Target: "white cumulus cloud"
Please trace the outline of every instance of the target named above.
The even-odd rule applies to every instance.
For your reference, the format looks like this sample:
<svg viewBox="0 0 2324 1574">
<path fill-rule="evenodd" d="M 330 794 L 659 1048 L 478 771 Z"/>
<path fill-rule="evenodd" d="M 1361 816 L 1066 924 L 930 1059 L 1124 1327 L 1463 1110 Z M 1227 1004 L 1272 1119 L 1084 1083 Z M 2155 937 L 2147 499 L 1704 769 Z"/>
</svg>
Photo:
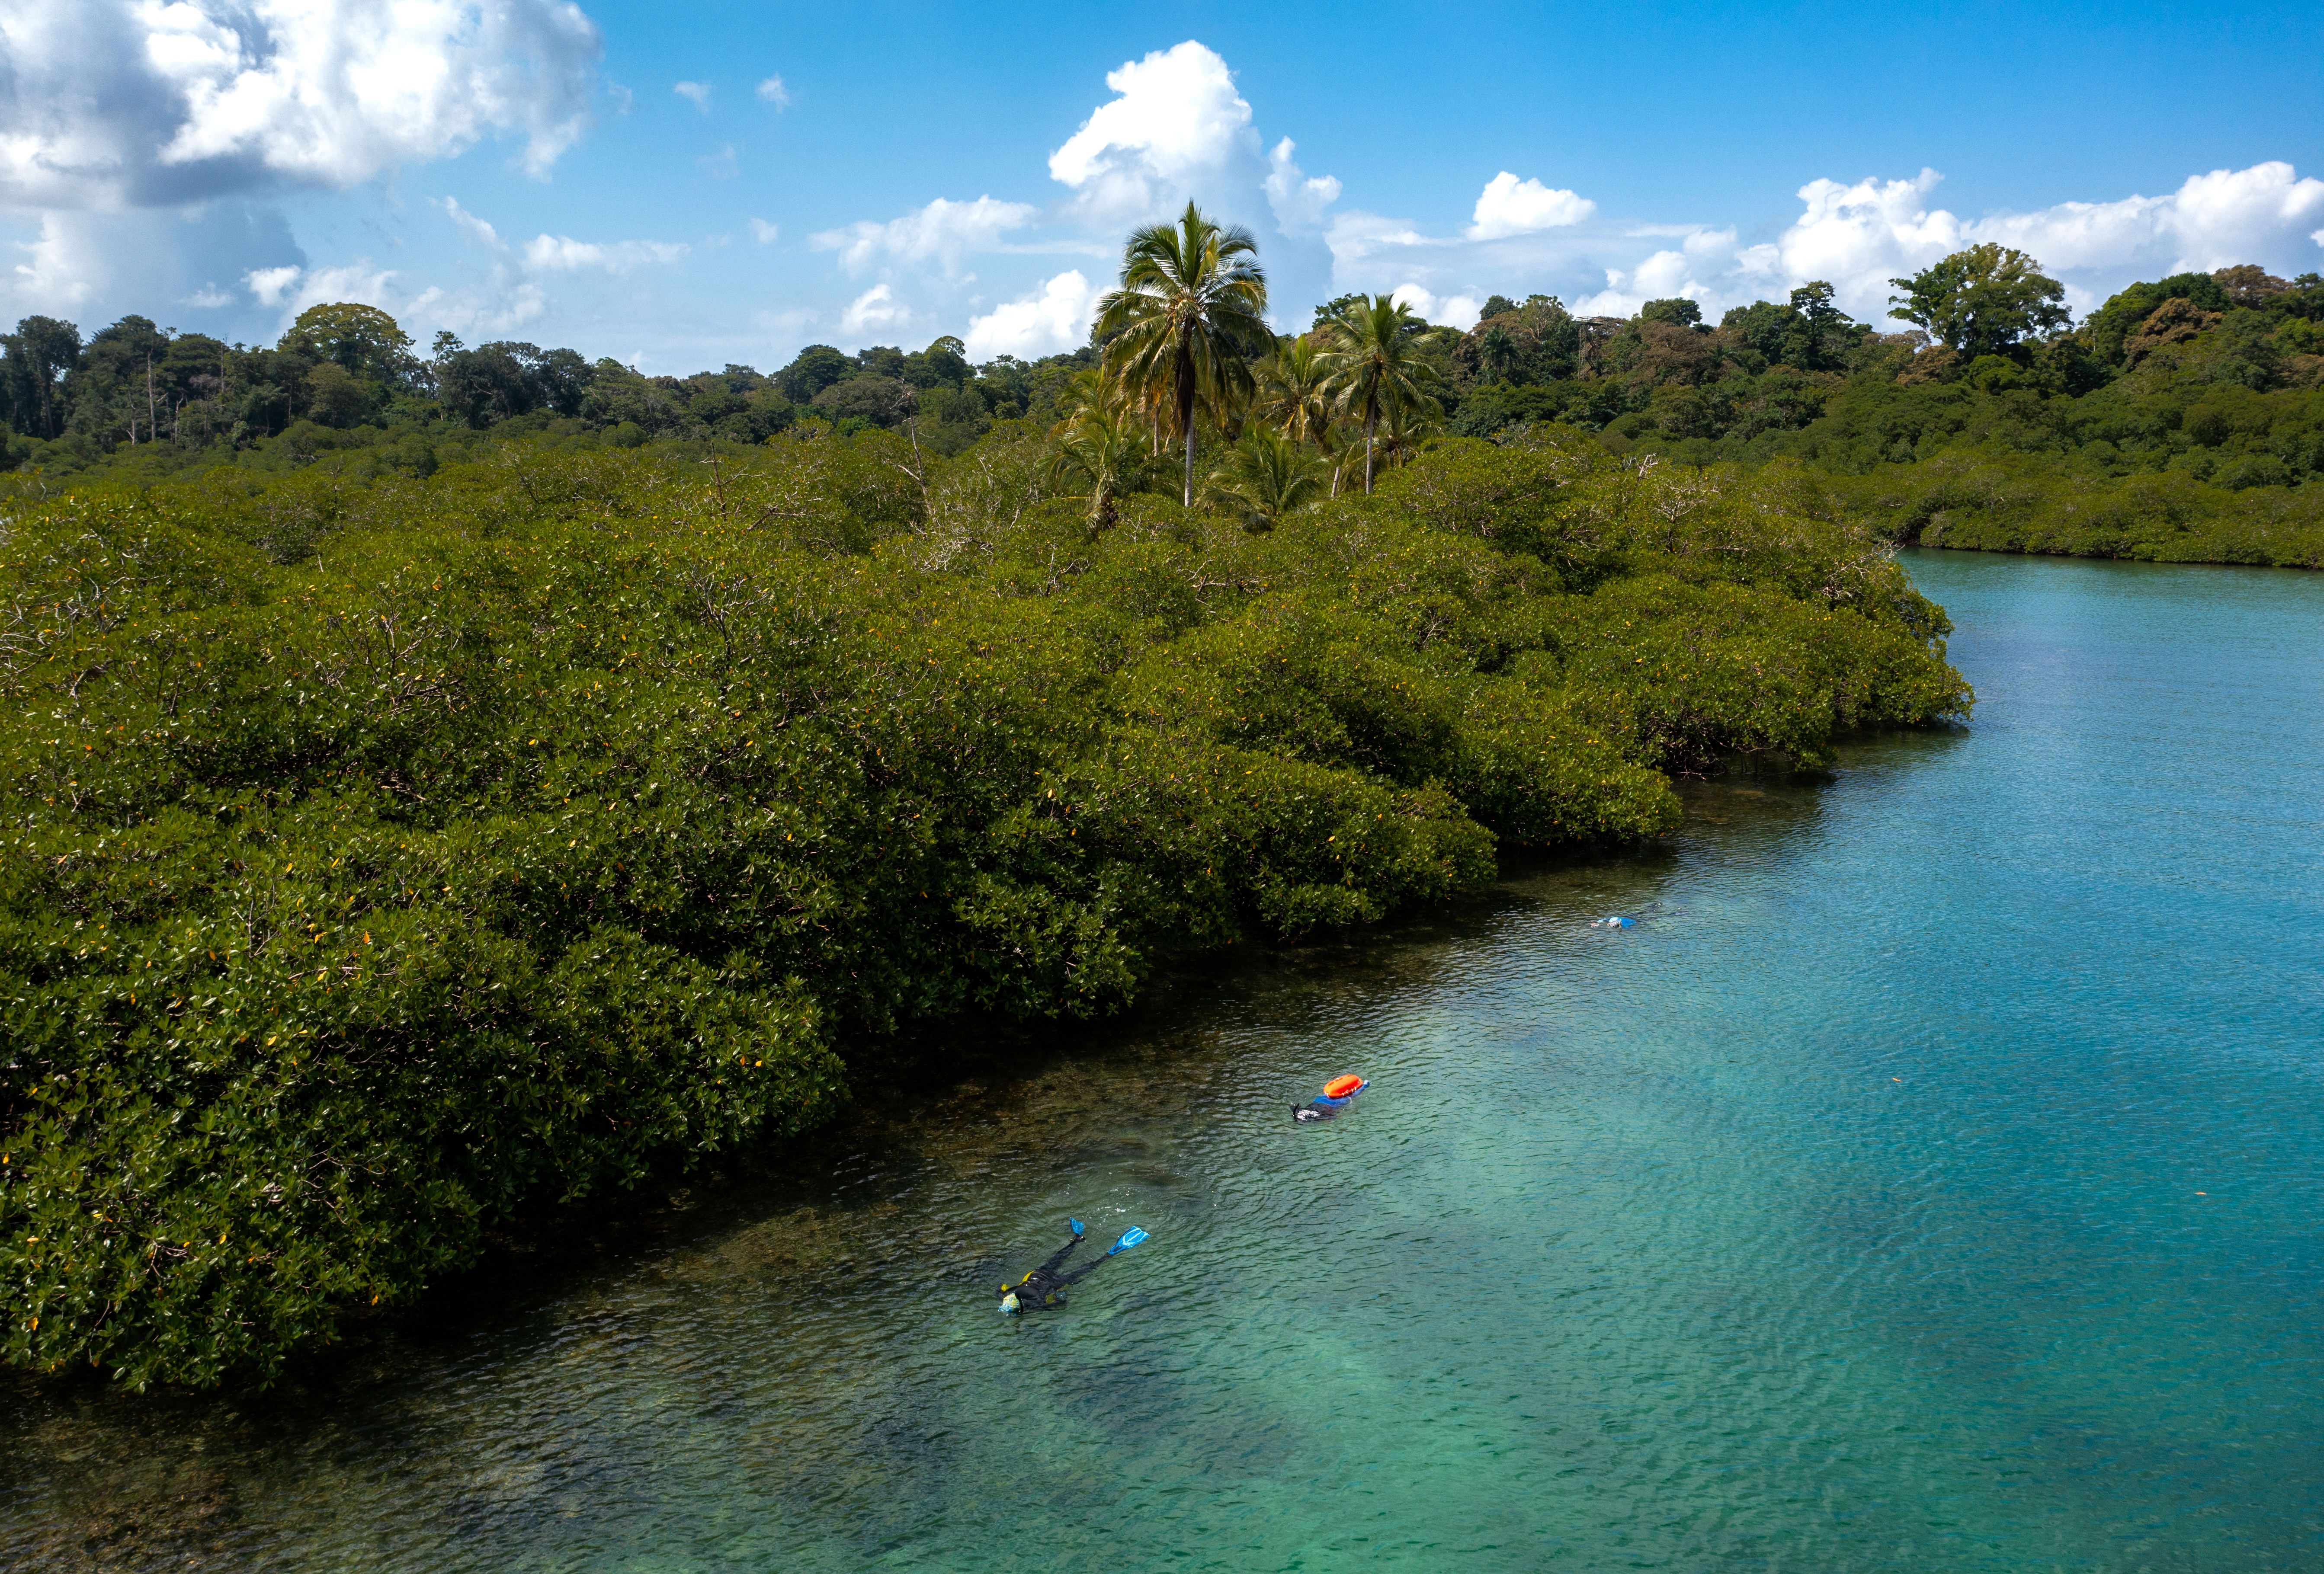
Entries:
<svg viewBox="0 0 2324 1574">
<path fill-rule="evenodd" d="M 244 279 L 252 294 L 264 306 L 281 308 L 285 325 L 309 306 L 331 301 L 351 300 L 380 306 L 401 315 L 392 303 L 401 302 L 406 295 L 395 283 L 400 276 L 394 270 L 378 270 L 360 262 L 353 264 L 319 269 L 299 266 L 281 266 L 254 271 Z"/>
<path fill-rule="evenodd" d="M 1732 270 L 1776 291 L 1812 279 L 1831 281 L 1843 306 L 1875 321 L 1886 315 L 1887 278 L 1914 271 L 1971 242 L 1964 224 L 1950 211 L 1930 207 L 1925 199 L 1941 178 L 1926 168 L 1912 179 L 1868 179 L 1848 185 L 1827 179 L 1813 180 L 1798 189 L 1803 211 L 1775 242 L 1751 247 L 1734 257 Z M 1719 274 L 1730 270 L 1714 265 L 1702 271 L 1707 277 L 1688 293 L 1701 299 L 1718 291 Z M 1695 279 L 1671 280 L 1666 270 L 1660 281 L 1676 292 Z M 1636 295 L 1637 290 L 1609 276 L 1609 291 Z"/>
<path fill-rule="evenodd" d="M 913 313 L 894 298 L 890 286 L 881 282 L 853 299 L 842 314 L 840 327 L 842 335 L 851 336 L 900 327 L 910 319 Z"/>
<path fill-rule="evenodd" d="M 1264 189 L 1278 225 L 1286 231 L 1320 228 L 1325 209 L 1342 194 L 1342 182 L 1332 176 L 1308 178 L 1294 159 L 1296 145 L 1291 138 L 1284 137 L 1271 152 Z"/>
<path fill-rule="evenodd" d="M 1004 235 L 1031 225 L 1039 215 L 1032 205 L 996 200 L 988 195 L 965 203 L 937 198 L 922 208 L 889 222 L 864 221 L 812 235 L 810 243 L 816 249 L 839 252 L 842 265 L 854 272 L 881 259 L 908 262 L 939 261 L 950 272 L 964 253 L 1001 248 Z"/>
<path fill-rule="evenodd" d="M 1952 252 L 1988 240 L 2026 251 L 2065 284 L 2070 306 L 2085 312 L 2133 279 L 2250 262 L 2288 275 L 2315 268 L 2324 238 L 2324 179 L 2301 176 L 2290 162 L 2273 161 L 2190 176 L 2163 196 L 2067 201 L 2027 212 L 1964 216 L 1932 200 L 1942 179 L 1932 169 L 1907 179 L 1813 179 L 1797 189 L 1800 209 L 1771 241 L 1743 245 L 1735 226 L 1604 221 L 1590 199 L 1503 171 L 1486 186 L 1462 235 L 1436 235 L 1412 223 L 1356 209 L 1334 211 L 1326 232 L 1338 290 L 1379 290 L 1402 283 L 1442 303 L 1489 291 L 1556 290 L 1582 314 L 1628 315 L 1646 299 L 1684 297 L 1702 302 L 1707 318 L 1756 299 L 1783 299 L 1790 289 L 1817 279 L 1832 283 L 1840 305 L 1876 324 L 1886 318 L 1893 278 L 1911 275 Z M 1426 315 L 1449 321 L 1443 304 Z"/>
<path fill-rule="evenodd" d="M 442 199 L 442 206 L 457 228 L 472 241 L 493 252 L 504 252 L 507 248 L 493 225 L 462 207 L 456 198 L 447 196 Z"/>
<path fill-rule="evenodd" d="M 2299 178 L 2292 163 L 2271 160 L 2240 170 L 2219 170 L 2189 177 L 2174 192 L 2158 198 L 2136 196 L 2109 203 L 2065 203 L 2031 214 L 1994 216 L 1970 226 L 1978 239 L 1998 240 L 2037 255 L 2054 269 L 2074 270 L 2135 258 L 2159 265 L 2167 258 L 2172 271 L 2207 270 L 2244 262 L 2286 257 L 2285 243 L 2324 215 L 2324 179 Z"/>
<path fill-rule="evenodd" d="M 756 242 L 762 245 L 772 244 L 779 235 L 779 226 L 754 216 L 749 220 L 749 226 Z"/>
<path fill-rule="evenodd" d="M 1027 359 L 1074 349 L 1086 341 L 1100 291 L 1076 269 L 1052 277 L 1038 290 L 973 319 L 964 340 L 970 359 L 982 362 L 1003 354 Z"/>
<path fill-rule="evenodd" d="M 755 91 L 758 98 L 779 110 L 788 107 L 791 102 L 789 94 L 780 75 L 770 75 L 759 83 Z"/>
<path fill-rule="evenodd" d="M 1193 39 L 1119 67 L 1104 78 L 1117 97 L 1096 108 L 1078 130 L 1053 152 L 1047 164 L 1052 177 L 1074 191 L 1081 207 L 1094 220 L 1125 220 L 1155 216 L 1240 167 L 1255 185 L 1260 165 L 1250 106 L 1239 95 L 1224 59 L 1205 46 Z"/>
<path fill-rule="evenodd" d="M 270 306 L 280 305 L 287 292 L 297 283 L 305 271 L 300 265 L 283 265 L 252 272 L 246 277 L 246 281 L 254 295 L 263 304 Z"/>
<path fill-rule="evenodd" d="M 889 221 L 863 220 L 809 235 L 810 247 L 835 253 L 844 272 L 912 283 L 912 271 L 940 272 L 954 285 L 973 281 L 964 260 L 990 254 L 1072 254 L 1117 258 L 1126 226 L 1171 216 L 1190 198 L 1223 224 L 1262 225 L 1271 212 L 1278 235 L 1269 243 L 1267 268 L 1288 299 L 1312 299 L 1326 256 L 1322 232 L 1342 189 L 1340 179 L 1303 170 L 1287 136 L 1263 153 L 1249 103 L 1240 97 L 1225 60 L 1196 40 L 1124 62 L 1104 78 L 1111 93 L 1050 156 L 1047 169 L 1067 195 L 1047 208 L 985 195 L 969 202 L 943 198 Z M 1087 323 L 1058 327 L 1058 314 L 1080 303 L 1057 293 L 1077 272 L 1052 276 L 1031 292 L 974 317 L 989 344 L 1081 343 Z M 1000 294 L 1026 288 L 1025 275 L 1011 271 Z"/>
<path fill-rule="evenodd" d="M 548 315 L 551 302 L 539 285 L 524 280 L 508 287 L 449 292 L 431 287 L 422 291 L 393 315 L 422 344 L 440 327 L 478 339 L 509 334 Z M 339 299 L 346 296 L 326 294 L 318 299 Z"/>
<path fill-rule="evenodd" d="M 493 278 L 483 286 L 453 290 L 409 283 L 400 271 L 374 268 L 366 261 L 325 268 L 287 265 L 251 271 L 242 283 L 262 305 L 277 310 L 285 327 L 306 308 L 325 302 L 355 301 L 385 309 L 421 343 L 438 327 L 475 335 L 504 335 L 547 315 L 551 302 L 533 281 L 496 266 Z"/>
<path fill-rule="evenodd" d="M 1608 269 L 1606 289 L 1573 301 L 1572 308 L 1581 315 L 1632 316 L 1646 300 L 1688 298 L 1706 307 L 1705 315 L 1715 321 L 1720 308 L 1731 301 L 1736 290 L 1699 282 L 1699 273 L 1714 277 L 1734 271 L 1738 253 L 1737 231 L 1703 229 L 1685 234 L 1679 247 L 1656 250 L 1629 270 Z"/>
<path fill-rule="evenodd" d="M 2134 196 L 2106 202 L 2068 201 L 2036 210 L 1964 218 L 1927 200 L 1941 179 L 1931 169 L 1910 179 L 1814 180 L 1798 189 L 1803 209 L 1774 242 L 1738 250 L 1731 231 L 1702 231 L 1679 252 L 1660 252 L 1633 271 L 1609 272 L 1607 302 L 1683 293 L 1707 301 L 1737 302 L 1818 279 L 1831 282 L 1840 304 L 1870 321 L 1886 314 L 1892 278 L 1908 275 L 1965 246 L 1991 241 L 2028 253 L 2069 286 L 2070 301 L 2086 310 L 2129 280 L 2251 262 L 2293 272 L 2316 265 L 2306 228 L 2324 215 L 2324 179 L 2300 177 L 2292 164 L 2271 160 L 2239 170 L 2220 170 L 2190 176 L 2163 197 Z"/>
<path fill-rule="evenodd" d="M 713 90 L 710 85 L 688 80 L 677 82 L 672 88 L 674 92 L 692 103 L 698 112 L 705 114 L 709 112 Z"/>
<path fill-rule="evenodd" d="M 0 8 L 0 55 L 7 78 L 0 97 L 0 200 L 44 208 L 172 206 L 272 184 L 347 188 L 408 163 L 451 156 L 492 135 L 521 135 L 524 168 L 541 175 L 584 130 L 601 45 L 596 27 L 567 0 L 19 0 Z"/>
<path fill-rule="evenodd" d="M 1481 301 L 1472 295 L 1458 294 L 1440 298 L 1417 283 L 1406 283 L 1392 290 L 1391 298 L 1430 323 L 1465 330 L 1474 326 L 1481 315 Z"/>
<path fill-rule="evenodd" d="M 687 255 L 690 248 L 682 244 L 643 241 L 590 243 L 543 233 L 526 244 L 523 255 L 526 265 L 539 272 L 573 272 L 586 269 L 624 274 L 641 266 L 674 263 Z"/>
<path fill-rule="evenodd" d="M 1335 216 L 1327 235 L 1338 275 L 1343 280 L 1362 271 L 1361 265 L 1379 256 L 1423 248 L 1442 248 L 1450 243 L 1433 239 L 1408 222 L 1353 209 Z"/>
<path fill-rule="evenodd" d="M 1434 322 L 1453 322 L 1451 302 L 1464 301 L 1472 323 L 1488 286 L 1531 290 L 1545 277 L 1561 274 L 1568 262 L 1598 237 L 1583 237 L 1578 229 L 1598 212 L 1595 201 L 1502 170 L 1488 182 L 1473 204 L 1471 223 L 1462 235 L 1431 235 L 1415 223 L 1356 209 L 1336 213 L 1324 237 L 1332 256 L 1335 288 L 1377 291 L 1400 278 L 1397 295 L 1412 290 L 1441 303 L 1433 310 L 1419 308 Z"/>
<path fill-rule="evenodd" d="M 1492 240 L 1579 224 L 1595 215 L 1597 204 L 1568 189 L 1545 188 L 1538 179 L 1518 179 L 1514 173 L 1503 170 L 1488 182 L 1476 201 L 1467 235 L 1472 241 Z"/>
<path fill-rule="evenodd" d="M 490 222 L 464 207 L 456 198 L 447 196 L 440 202 L 447 214 L 467 239 L 501 257 L 510 257 L 531 272 L 573 273 L 591 270 L 623 275 L 643 266 L 673 264 L 686 258 L 692 249 L 685 244 L 642 240 L 598 243 L 544 233 L 537 235 L 515 253 Z"/>
<path fill-rule="evenodd" d="M 78 319 L 86 331 L 127 308 L 169 322 L 169 315 L 155 309 L 165 301 L 209 310 L 246 302 L 243 276 L 254 269 L 303 262 L 304 256 L 280 213 L 222 202 L 189 212 L 54 210 L 40 215 L 36 228 L 7 247 L 19 260 L 0 271 L 0 322 L 35 312 Z"/>
</svg>

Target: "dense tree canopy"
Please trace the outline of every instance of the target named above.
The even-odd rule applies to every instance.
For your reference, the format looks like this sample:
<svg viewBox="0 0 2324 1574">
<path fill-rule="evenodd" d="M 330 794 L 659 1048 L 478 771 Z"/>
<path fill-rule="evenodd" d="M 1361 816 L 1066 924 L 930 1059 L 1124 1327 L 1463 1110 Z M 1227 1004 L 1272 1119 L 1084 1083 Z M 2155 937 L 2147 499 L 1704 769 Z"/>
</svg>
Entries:
<svg viewBox="0 0 2324 1574">
<path fill-rule="evenodd" d="M 1968 696 L 1942 659 L 1943 621 L 1890 560 L 1894 542 L 2324 565 L 2324 279 L 2237 267 L 2131 285 L 2073 327 L 2033 259 L 1983 246 L 1899 282 L 1922 332 L 1879 334 L 1814 282 L 1706 322 L 1694 299 L 1654 300 L 1631 318 L 1577 317 L 1553 296 L 1499 297 L 1460 335 L 1370 295 L 1326 302 L 1296 337 L 1264 330 L 1262 277 L 1235 235 L 1193 213 L 1131 246 L 1118 309 L 1072 354 L 973 365 L 954 338 L 664 377 L 565 349 L 438 336 L 424 360 L 385 315 L 352 302 L 310 309 L 272 347 L 229 345 L 133 316 L 97 333 L 28 317 L 0 357 L 14 502 L 0 548 L 0 957 L 7 1049 L 0 1068 L 0 1348 L 34 1368 L 90 1364 L 138 1382 L 269 1373 L 349 1306 L 408 1302 L 525 1205 L 599 1194 L 822 1118 L 865 1036 L 966 1009 L 1038 1017 L 1110 1009 L 1169 951 L 1368 920 L 1484 875 L 1498 848 L 1655 835 L 1674 813 L 1667 778 L 1748 756 L 1823 763 L 1837 729 L 1958 715 Z"/>
<path fill-rule="evenodd" d="M 423 478 L 320 460 L 287 473 L 213 469 L 149 485 L 97 483 L 16 512 L 0 546 L 0 795 L 8 830 L 0 857 L 0 1351 L 34 1369 L 97 1368 L 137 1384 L 269 1375 L 346 1308 L 407 1303 L 527 1204 L 600 1196 L 824 1118 L 842 1097 L 852 1044 L 960 1010 L 1075 1017 L 1120 1005 L 1165 952 L 1371 920 L 1489 875 L 1497 848 L 1656 835 L 1677 813 L 1667 777 L 1743 754 L 1821 764 L 1837 730 L 1957 715 L 1969 696 L 1941 658 L 1942 614 L 1910 589 L 1883 544 L 1804 487 L 1725 481 L 1616 459 L 1579 433 L 1435 441 L 1383 475 L 1373 497 L 1322 498 L 1312 452 L 1258 422 L 1231 449 L 1210 510 L 1140 490 L 1134 419 L 1107 510 L 1092 511 L 1039 427 L 1011 420 L 949 458 L 889 430 L 808 420 L 751 445 L 586 444 L 514 417 L 480 456 Z"/>
<path fill-rule="evenodd" d="M 1912 277 L 1891 280 L 1905 292 L 1889 299 L 1895 315 L 1923 328 L 1938 342 L 1969 357 L 2006 354 L 2024 341 L 2065 326 L 2070 317 L 2063 303 L 2063 285 L 2039 273 L 2039 263 L 2027 254 L 1995 243 L 1982 243 L 1944 259 Z"/>
<path fill-rule="evenodd" d="M 375 308 L 353 302 L 314 305 L 300 313 L 282 337 L 281 346 L 339 365 L 352 374 L 383 383 L 398 382 L 414 369 L 409 354 L 410 340 L 392 317 Z"/>
</svg>

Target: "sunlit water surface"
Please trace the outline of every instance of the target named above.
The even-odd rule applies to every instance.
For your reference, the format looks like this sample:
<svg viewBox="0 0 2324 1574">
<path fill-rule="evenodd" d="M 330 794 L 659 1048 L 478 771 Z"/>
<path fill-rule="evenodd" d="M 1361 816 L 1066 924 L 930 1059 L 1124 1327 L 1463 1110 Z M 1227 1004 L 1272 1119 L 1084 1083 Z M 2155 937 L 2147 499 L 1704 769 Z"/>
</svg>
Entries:
<svg viewBox="0 0 2324 1574">
<path fill-rule="evenodd" d="M 1917 553 L 1910 567 L 1960 625 L 1951 653 L 1981 695 L 1972 730 L 1858 741 L 1830 781 L 1735 780 L 1691 791 L 1687 825 L 1665 853 L 1536 870 L 1423 928 L 1226 968 L 1173 985 L 1133 1023 L 1067 1035 L 989 1080 L 854 1128 L 796 1183 L 697 1181 L 604 1246 L 533 1273 L 507 1265 L 308 1369 L 285 1394 L 225 1405 L 10 1388 L 0 1435 L 0 1566 L 342 1569 L 1600 1569 L 2290 1570 L 2324 1567 L 2324 1338 L 2318 1333 L 2324 1092 L 2324 575 Z M 998 1315 L 992 1285 L 1049 1250 L 1071 1211 L 1108 1238 L 1135 1221 L 1153 1238 L 1091 1277 L 1061 1315 Z M 1299 1129 L 1287 1107 L 1348 1068 L 1376 1083 L 1347 1118 Z"/>
</svg>

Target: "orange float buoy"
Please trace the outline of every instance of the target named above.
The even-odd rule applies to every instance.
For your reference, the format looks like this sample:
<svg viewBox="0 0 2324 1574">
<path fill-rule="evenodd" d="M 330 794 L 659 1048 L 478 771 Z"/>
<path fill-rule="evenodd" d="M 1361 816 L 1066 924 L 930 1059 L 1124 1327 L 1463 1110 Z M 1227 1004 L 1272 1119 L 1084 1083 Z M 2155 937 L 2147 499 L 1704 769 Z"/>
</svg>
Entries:
<svg viewBox="0 0 2324 1574">
<path fill-rule="evenodd" d="M 1363 1085 L 1363 1079 L 1356 1075 L 1351 1074 L 1338 1077 L 1326 1083 L 1323 1089 L 1324 1097 L 1335 1099 L 1343 1098 L 1351 1094 Z"/>
</svg>

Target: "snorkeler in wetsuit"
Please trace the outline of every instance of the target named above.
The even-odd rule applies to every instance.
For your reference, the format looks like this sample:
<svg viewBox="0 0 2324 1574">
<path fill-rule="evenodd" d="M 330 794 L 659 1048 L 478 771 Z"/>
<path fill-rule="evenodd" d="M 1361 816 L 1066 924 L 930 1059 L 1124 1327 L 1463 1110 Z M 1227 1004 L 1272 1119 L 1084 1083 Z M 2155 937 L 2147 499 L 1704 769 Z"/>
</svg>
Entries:
<svg viewBox="0 0 2324 1574">
<path fill-rule="evenodd" d="M 1084 1241 L 1084 1228 L 1077 1220 L 1068 1220 L 1073 1237 L 1065 1245 L 1014 1284 L 1001 1284 L 1000 1310 L 1009 1312 L 1056 1309 L 1065 1306 L 1065 1289 L 1085 1276 L 1110 1256 L 1127 1250 L 1147 1238 L 1148 1233 L 1140 1228 L 1130 1228 L 1106 1253 L 1069 1273 L 1064 1271 L 1064 1264 Z"/>
<path fill-rule="evenodd" d="M 1370 1087 L 1369 1081 L 1354 1075 L 1347 1075 L 1327 1083 L 1323 1094 L 1305 1104 L 1292 1106 L 1292 1112 L 1296 1120 L 1305 1123 L 1335 1118 L 1360 1094 Z"/>
</svg>

